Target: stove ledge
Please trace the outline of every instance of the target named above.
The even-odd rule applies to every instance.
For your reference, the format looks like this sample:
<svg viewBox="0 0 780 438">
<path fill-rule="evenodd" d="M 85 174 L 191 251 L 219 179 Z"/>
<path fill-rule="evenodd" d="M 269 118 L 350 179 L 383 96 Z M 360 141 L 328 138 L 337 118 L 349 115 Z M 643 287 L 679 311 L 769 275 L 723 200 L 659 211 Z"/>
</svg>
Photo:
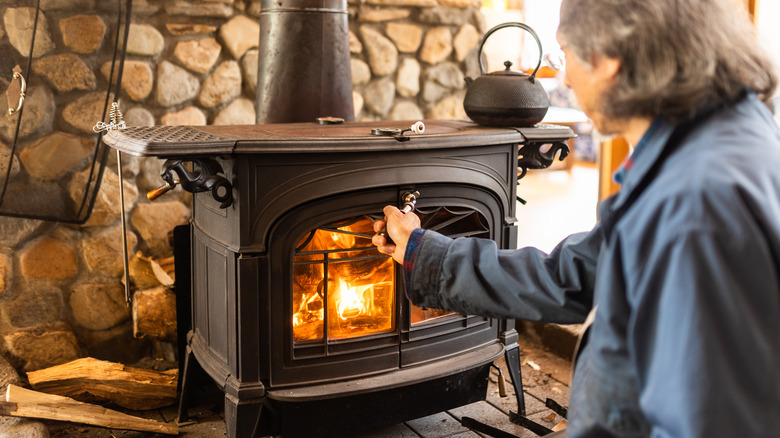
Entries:
<svg viewBox="0 0 780 438">
<path fill-rule="evenodd" d="M 267 394 L 268 398 L 284 402 L 307 402 L 339 397 L 351 396 L 402 387 L 437 379 L 460 373 L 492 362 L 504 354 L 504 345 L 500 343 L 496 343 L 485 346 L 481 346 L 469 352 L 458 354 L 443 360 L 439 360 L 426 364 L 384 373 L 379 375 L 339 382 L 308 386 L 304 387 L 268 390 Z"/>
</svg>

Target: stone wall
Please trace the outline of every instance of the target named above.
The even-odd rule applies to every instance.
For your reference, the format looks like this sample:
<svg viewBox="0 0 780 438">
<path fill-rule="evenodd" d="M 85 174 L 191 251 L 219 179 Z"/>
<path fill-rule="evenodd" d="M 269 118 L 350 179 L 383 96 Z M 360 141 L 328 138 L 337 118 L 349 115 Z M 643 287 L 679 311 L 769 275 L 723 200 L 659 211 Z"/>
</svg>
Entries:
<svg viewBox="0 0 780 438">
<path fill-rule="evenodd" d="M 133 338 L 130 311 L 124 303 L 118 185 L 115 163 L 109 163 L 93 214 L 83 226 L 0 217 L 0 347 L 3 356 L 20 371 L 30 371 L 87 355 L 113 361 L 132 362 L 145 355 L 160 354 L 159 344 Z M 128 125 L 254 124 L 256 83 L 259 0 L 136 0 L 122 84 L 121 107 Z M 356 118 L 360 120 L 463 118 L 464 76 L 476 71 L 476 48 L 485 29 L 477 0 L 352 0 L 349 5 L 349 40 Z M 51 47 L 35 54 L 35 62 L 59 104 L 43 129 L 53 131 L 47 140 L 61 145 L 53 157 L 29 152 L 12 163 L 25 169 L 60 167 L 66 174 L 79 143 L 90 133 L 97 96 L 110 75 L 106 67 L 89 56 L 113 29 L 106 29 L 99 0 L 41 0 Z M 189 218 L 189 194 L 178 189 L 151 203 L 143 194 L 160 184 L 160 160 L 126 157 L 123 168 L 126 205 L 129 221 L 128 239 L 135 266 L 170 256 L 169 231 Z M 25 31 L 12 20 L 0 22 L 0 42 L 19 40 Z M 12 2 L 0 0 L 0 14 L 16 9 Z M 136 288 L 155 286 L 142 284 L 140 273 L 134 277 Z M 0 160 L 8 151 L 7 145 L 0 145 Z M 79 11 L 63 15 L 62 9 L 75 7 Z M 24 144 L 22 150 L 36 150 Z"/>
</svg>

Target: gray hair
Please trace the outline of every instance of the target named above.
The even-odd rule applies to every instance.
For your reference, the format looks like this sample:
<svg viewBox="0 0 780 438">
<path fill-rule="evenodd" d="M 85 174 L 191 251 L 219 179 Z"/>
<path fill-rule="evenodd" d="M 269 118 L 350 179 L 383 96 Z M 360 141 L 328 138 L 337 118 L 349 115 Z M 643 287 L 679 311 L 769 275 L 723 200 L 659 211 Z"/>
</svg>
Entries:
<svg viewBox="0 0 780 438">
<path fill-rule="evenodd" d="M 777 83 L 772 63 L 758 43 L 757 32 L 749 17 L 743 0 L 563 0 L 559 29 L 573 53 L 585 63 L 594 54 L 619 59 L 622 65 L 616 83 L 607 90 L 602 100 L 602 113 L 608 118 L 651 117 L 662 115 L 674 119 L 689 117 L 699 109 L 734 99 L 746 88 L 753 90 L 765 101 L 772 97 Z"/>
</svg>

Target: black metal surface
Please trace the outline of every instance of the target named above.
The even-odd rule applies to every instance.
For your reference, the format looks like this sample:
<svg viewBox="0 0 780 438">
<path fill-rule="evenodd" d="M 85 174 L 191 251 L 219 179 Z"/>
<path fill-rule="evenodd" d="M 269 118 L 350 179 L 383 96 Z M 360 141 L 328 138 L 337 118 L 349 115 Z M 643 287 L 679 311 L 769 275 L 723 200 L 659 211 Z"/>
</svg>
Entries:
<svg viewBox="0 0 780 438">
<path fill-rule="evenodd" d="M 224 174 L 224 170 L 215 160 L 208 158 L 192 158 L 188 160 L 176 159 L 169 159 L 163 164 L 162 179 L 167 183 L 167 187 L 172 188 L 178 184 L 186 191 L 191 193 L 210 192 L 213 198 L 220 203 L 219 208 L 226 208 L 232 204 L 232 184 L 220 174 Z M 185 166 L 185 161 L 191 163 L 192 171 Z M 178 179 L 173 176 L 175 172 Z"/>
<path fill-rule="evenodd" d="M 561 405 L 551 398 L 547 398 L 545 402 L 545 406 L 552 410 L 557 414 L 566 419 L 568 416 L 568 409 Z"/>
<path fill-rule="evenodd" d="M 191 233 L 190 224 L 175 227 L 173 230 L 173 242 L 175 278 L 174 290 L 176 297 L 177 333 L 177 344 L 179 363 L 179 375 L 184 376 L 184 371 L 187 341 L 187 335 L 191 327 L 191 316 L 190 312 L 191 306 Z M 181 390 L 183 378 L 178 380 L 178 389 Z"/>
<path fill-rule="evenodd" d="M 544 436 L 553 433 L 552 430 L 542 425 L 535 422 L 524 416 L 513 413 L 510 412 L 510 421 L 523 427 L 540 436 Z"/>
<path fill-rule="evenodd" d="M 464 110 L 469 117 L 476 122 L 488 126 L 530 127 L 541 121 L 547 113 L 550 103 L 547 93 L 535 76 L 541 64 L 542 56 L 542 47 L 539 38 L 534 30 L 526 24 L 517 22 L 501 23 L 487 31 L 482 40 L 477 55 L 479 63 L 481 76 L 475 79 L 465 78 L 468 86 L 464 101 Z M 521 72 L 510 70 L 512 63 L 508 61 L 504 63 L 506 70 L 484 74 L 482 51 L 486 41 L 493 33 L 508 27 L 518 27 L 530 33 L 536 41 L 539 51 L 539 58 L 535 69 L 531 75 Z"/>
<path fill-rule="evenodd" d="M 515 344 L 512 346 L 508 346 L 505 354 L 505 358 L 511 379 L 515 392 L 516 400 L 518 408 L 518 414 L 522 416 L 526 416 L 526 406 L 525 406 L 519 355 L 519 346 Z"/>
<path fill-rule="evenodd" d="M 258 65 L 257 124 L 300 122 L 312 122 L 323 117 L 337 117 L 350 121 L 354 120 L 349 44 L 347 0 L 263 0 L 261 4 L 260 23 L 259 59 L 264 60 Z"/>
<path fill-rule="evenodd" d="M 20 66 L 20 74 L 25 78 L 27 87 L 25 104 L 8 119 L 4 113 L 0 136 L 8 147 L 7 159 L 0 163 L 0 215 L 72 223 L 82 223 L 88 219 L 98 192 L 109 150 L 101 141 L 102 133 L 88 135 L 80 134 L 79 138 L 93 145 L 81 161 L 73 163 L 73 168 L 59 175 L 47 175 L 43 178 L 21 164 L 23 151 L 29 154 L 33 150 L 42 155 L 49 153 L 51 145 L 47 136 L 57 132 L 68 132 L 69 128 L 60 125 L 64 122 L 55 117 L 51 123 L 41 123 L 41 115 L 54 111 L 55 105 L 62 106 L 94 91 L 60 91 L 40 75 L 31 55 L 34 51 L 40 34 L 33 32 L 28 52 L 22 54 L 6 42 L 0 44 L 0 86 L 14 88 L 14 81 L 9 81 L 16 65 Z M 99 12 L 108 29 L 107 40 L 100 49 L 90 56 L 97 59 L 96 64 L 110 63 L 111 67 L 109 77 L 115 79 L 98 85 L 106 92 L 101 121 L 108 117 L 112 99 L 120 95 L 123 62 L 130 20 L 131 0 L 113 0 L 102 5 Z M 30 24 L 31 29 L 37 29 L 36 22 L 46 17 L 50 28 L 61 18 L 83 13 L 82 9 L 54 8 L 42 10 L 37 0 L 23 0 L 0 6 L 0 14 L 7 8 L 29 7 L 35 10 L 34 20 Z M 52 38 L 56 47 L 48 54 L 67 53 L 69 49 L 60 46 L 61 40 Z M 35 101 L 40 105 L 37 112 L 24 109 Z M 82 182 L 75 182 L 74 175 L 87 172 Z M 9 98 L 0 109 L 6 113 Z"/>
<path fill-rule="evenodd" d="M 259 414 L 285 422 L 300 422 L 300 415 L 289 417 L 295 410 L 278 404 L 306 404 L 342 397 L 358 386 L 368 393 L 408 392 L 423 364 L 432 364 L 441 375 L 459 372 L 455 363 L 441 358 L 463 357 L 479 348 L 499 348 L 495 353 L 479 359 L 488 365 L 508 347 L 507 358 L 521 413 L 524 409 L 515 331 L 506 322 L 471 316 L 454 316 L 412 329 L 405 319 L 391 332 L 342 341 L 295 345 L 291 333 L 292 252 L 312 229 L 362 215 L 381 215 L 382 206 L 396 202 L 402 193 L 416 191 L 426 194 L 417 204 L 418 211 L 426 217 L 443 217 L 442 221 L 424 221 L 424 225 L 455 237 L 473 235 L 496 240 L 503 249 L 516 246 L 515 206 L 518 147 L 524 142 L 540 148 L 545 142 L 562 141 L 573 135 L 568 128 L 551 126 L 518 129 L 488 128 L 466 122 L 430 121 L 424 134 L 416 134 L 406 143 L 370 133 L 376 123 L 351 121 L 342 125 L 320 125 L 315 122 L 268 125 L 188 128 L 174 135 L 193 141 L 179 143 L 154 130 L 111 132 L 105 142 L 137 155 L 156 155 L 186 160 L 223 151 L 215 159 L 233 186 L 233 205 L 223 209 L 210 195 L 194 194 L 192 238 L 193 272 L 192 324 L 187 359 L 198 364 L 225 392 L 226 423 L 229 437 L 250 435 Z M 406 129 L 410 122 L 382 122 L 383 127 Z M 398 318 L 409 313 L 408 303 L 398 306 Z M 373 416 L 384 408 L 378 403 L 372 407 Z M 279 409 L 285 409 L 285 417 L 277 417 Z M 466 230 L 456 224 L 470 223 Z"/>
<path fill-rule="evenodd" d="M 559 150 L 558 158 L 560 162 L 569 155 L 570 151 L 568 145 L 561 141 L 553 141 L 548 149 L 543 150 L 544 146 L 551 143 L 547 141 L 528 141 L 520 148 L 518 162 L 518 168 L 522 170 L 517 179 L 522 179 L 526 174 L 528 169 L 544 169 L 549 167 L 554 161 Z"/>
<path fill-rule="evenodd" d="M 241 153 L 215 158 L 234 185 L 234 204 L 224 210 L 206 193 L 195 193 L 193 211 L 193 281 L 191 349 L 190 362 L 195 361 L 224 389 L 227 431 L 232 438 L 252 429 L 261 405 L 265 402 L 262 416 L 273 416 L 278 403 L 307 404 L 351 395 L 396 391 L 413 394 L 409 385 L 463 371 L 463 366 L 488 365 L 504 352 L 503 334 L 504 324 L 481 317 L 454 315 L 411 327 L 408 320 L 409 309 L 397 276 L 398 327 L 392 331 L 353 339 L 294 344 L 291 333 L 292 253 L 312 229 L 366 214 L 381 215 L 381 207 L 398 199 L 404 192 L 417 190 L 426 195 L 416 204 L 423 216 L 442 219 L 426 220 L 424 225 L 452 235 L 477 235 L 493 239 L 506 249 L 515 244 L 514 201 L 518 132 L 511 130 L 491 130 L 493 142 L 503 139 L 503 144 L 479 145 L 486 130 L 469 123 L 465 131 L 444 126 L 446 136 L 461 147 L 424 147 L 444 141 L 437 136 L 415 135 L 409 143 L 415 147 L 373 150 L 366 142 L 381 140 L 361 128 L 361 137 L 345 137 L 355 151 L 332 150 L 325 154 L 326 140 L 322 140 L 316 153 L 277 152 L 286 145 L 280 134 L 264 139 L 263 144 L 276 149 L 277 153 Z M 356 129 L 352 126 L 326 126 L 311 124 L 319 129 Z M 382 404 L 374 403 L 372 411 L 381 418 Z M 326 141 L 338 144 L 340 139 L 335 135 Z M 433 404 L 432 399 L 420 399 L 420 404 Z M 285 407 L 286 416 L 298 411 Z M 285 419 L 300 423 L 300 416 Z"/>
<path fill-rule="evenodd" d="M 286 437 L 338 437 L 429 415 L 485 399 L 488 384 L 489 364 L 471 369 L 453 374 L 449 376 L 380 392 L 367 393 L 349 397 L 332 398 L 304 403 L 285 403 L 267 399 L 263 408 L 258 436 L 279 435 Z"/>
<path fill-rule="evenodd" d="M 162 126 L 128 128 L 120 131 L 111 131 L 103 138 L 106 144 L 131 155 L 182 158 L 197 156 L 236 155 L 240 154 L 321 153 L 397 151 L 442 149 L 458 147 L 479 148 L 486 146 L 512 143 L 519 144 L 529 141 L 548 143 L 555 141 L 564 141 L 574 136 L 570 128 L 564 126 L 548 125 L 517 129 L 483 127 L 472 122 L 448 120 L 425 120 L 425 133 L 409 135 L 410 140 L 401 144 L 391 136 L 373 135 L 372 130 L 379 128 L 405 130 L 415 121 L 352 122 L 330 125 L 321 125 L 315 122 L 301 123 L 280 123 L 263 125 L 178 127 Z"/>
</svg>

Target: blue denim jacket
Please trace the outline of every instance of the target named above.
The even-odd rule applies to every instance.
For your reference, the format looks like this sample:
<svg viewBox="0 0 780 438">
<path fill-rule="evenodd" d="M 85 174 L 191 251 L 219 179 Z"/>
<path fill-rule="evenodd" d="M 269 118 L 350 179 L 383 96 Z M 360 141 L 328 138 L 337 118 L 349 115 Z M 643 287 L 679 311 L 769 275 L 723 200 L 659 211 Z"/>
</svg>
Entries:
<svg viewBox="0 0 780 438">
<path fill-rule="evenodd" d="M 562 323 L 582 323 L 593 308 L 596 314 L 577 357 L 572 383 L 567 437 L 780 437 L 780 130 L 765 106 L 752 93 L 734 105 L 721 110 L 693 130 L 668 158 L 661 151 L 674 127 L 666 124 L 646 134 L 644 151 L 626 174 L 621 191 L 598 207 L 601 220 L 592 231 L 568 236 L 549 255 L 533 248 L 500 251 L 491 240 L 462 238 L 453 240 L 431 231 L 416 230 L 406 251 L 406 294 L 415 304 L 495 317 Z M 626 201 L 655 161 L 664 160 L 661 169 L 605 239 L 602 226 Z"/>
</svg>

